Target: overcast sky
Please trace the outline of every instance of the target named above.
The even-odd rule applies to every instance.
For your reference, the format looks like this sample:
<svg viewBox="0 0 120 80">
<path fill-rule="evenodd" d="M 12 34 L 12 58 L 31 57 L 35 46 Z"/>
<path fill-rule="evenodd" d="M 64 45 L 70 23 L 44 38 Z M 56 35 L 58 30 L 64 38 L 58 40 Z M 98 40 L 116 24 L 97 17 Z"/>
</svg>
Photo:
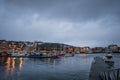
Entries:
<svg viewBox="0 0 120 80">
<path fill-rule="evenodd" d="M 106 46 L 109 44 L 114 43 L 120 45 L 120 0 L 0 0 L 0 39 L 13 40 L 27 40 L 31 41 L 38 40 L 48 42 L 55 42 L 64 43 L 76 46 L 88 46 L 92 47 L 99 46 Z"/>
</svg>

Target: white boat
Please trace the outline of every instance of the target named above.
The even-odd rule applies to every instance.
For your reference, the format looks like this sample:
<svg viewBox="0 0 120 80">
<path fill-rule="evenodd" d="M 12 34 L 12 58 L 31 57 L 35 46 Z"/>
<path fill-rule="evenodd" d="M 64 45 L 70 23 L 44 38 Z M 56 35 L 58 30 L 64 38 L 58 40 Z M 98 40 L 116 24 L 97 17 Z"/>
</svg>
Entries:
<svg viewBox="0 0 120 80">
<path fill-rule="evenodd" d="M 68 57 L 73 57 L 74 55 L 74 53 L 67 53 L 63 56 Z"/>
<path fill-rule="evenodd" d="M 114 62 L 113 59 L 113 57 L 112 52 L 107 52 L 105 55 L 105 62 Z"/>
<path fill-rule="evenodd" d="M 27 55 L 24 53 L 11 53 L 11 57 L 25 57 Z"/>
</svg>

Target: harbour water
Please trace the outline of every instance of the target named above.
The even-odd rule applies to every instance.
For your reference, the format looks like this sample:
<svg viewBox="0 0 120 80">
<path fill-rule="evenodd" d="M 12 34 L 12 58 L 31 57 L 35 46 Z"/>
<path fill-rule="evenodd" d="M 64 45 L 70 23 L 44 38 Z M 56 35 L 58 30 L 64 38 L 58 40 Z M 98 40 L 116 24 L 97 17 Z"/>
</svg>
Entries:
<svg viewBox="0 0 120 80">
<path fill-rule="evenodd" d="M 19 58 L 11 57 L 13 58 L 7 57 L 9 58 L 1 57 L 0 58 L 0 80 L 88 80 L 92 61 L 93 61 L 94 57 L 99 56 L 103 57 L 105 55 L 103 54 L 77 54 L 73 57 L 64 57 L 56 59 L 49 59 L 51 58 L 46 59 L 30 58 Z M 120 68 L 120 54 L 115 54 L 113 55 L 115 63 L 114 67 L 116 68 Z"/>
</svg>

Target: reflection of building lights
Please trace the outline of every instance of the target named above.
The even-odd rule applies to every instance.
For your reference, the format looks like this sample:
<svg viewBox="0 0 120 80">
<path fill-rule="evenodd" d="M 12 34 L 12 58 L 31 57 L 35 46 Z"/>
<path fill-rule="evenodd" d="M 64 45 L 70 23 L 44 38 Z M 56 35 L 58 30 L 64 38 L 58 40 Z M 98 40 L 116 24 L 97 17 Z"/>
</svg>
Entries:
<svg viewBox="0 0 120 80">
<path fill-rule="evenodd" d="M 22 57 L 18 59 L 20 60 L 19 67 L 21 70 L 22 66 Z"/>
<path fill-rule="evenodd" d="M 15 66 L 15 59 L 17 58 L 13 58 L 12 61 L 12 67 L 14 70 Z"/>
<path fill-rule="evenodd" d="M 10 57 L 8 57 L 6 63 L 6 74 L 8 77 L 10 69 L 10 64 L 11 60 Z"/>
<path fill-rule="evenodd" d="M 20 71 L 22 67 L 22 65 L 23 61 L 22 63 L 23 58 L 21 56 L 18 61 L 18 59 L 16 60 L 15 56 L 14 58 L 12 58 L 8 57 L 6 61 L 6 76 L 13 76 L 15 72 L 15 69 L 17 66 L 18 65 Z M 19 64 L 18 64 L 15 62 L 19 61 Z"/>
<path fill-rule="evenodd" d="M 87 54 L 85 54 L 83 60 L 84 58 L 84 62 L 87 63 L 88 63 L 88 58 Z"/>
<path fill-rule="evenodd" d="M 17 58 L 12 58 L 12 63 L 11 74 L 15 73 L 14 72 L 15 66 L 15 59 Z"/>
</svg>

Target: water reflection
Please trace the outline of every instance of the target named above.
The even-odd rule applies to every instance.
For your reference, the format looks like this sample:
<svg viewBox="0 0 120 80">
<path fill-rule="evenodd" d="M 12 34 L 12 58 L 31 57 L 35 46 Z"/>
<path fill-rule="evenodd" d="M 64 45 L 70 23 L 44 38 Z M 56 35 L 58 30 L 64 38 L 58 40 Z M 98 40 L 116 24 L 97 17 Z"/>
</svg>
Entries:
<svg viewBox="0 0 120 80">
<path fill-rule="evenodd" d="M 87 64 L 91 62 L 89 54 L 81 54 L 76 56 L 79 56 L 79 58 L 82 58 L 84 64 Z"/>
<path fill-rule="evenodd" d="M 39 65 L 49 64 L 50 65 L 59 65 L 60 64 L 60 60 L 62 59 L 57 58 L 59 59 L 49 58 L 45 58 L 41 59 L 37 58 L 28 58 L 28 62 Z"/>
<path fill-rule="evenodd" d="M 88 63 L 88 55 L 86 54 L 84 54 L 83 59 L 85 63 Z"/>
<path fill-rule="evenodd" d="M 88 80 L 89 75 L 89 71 L 91 66 L 92 61 L 95 56 L 102 55 L 100 54 L 77 54 L 73 57 L 64 57 L 56 59 L 49 58 L 45 59 L 33 58 L 18 58 L 12 57 L 14 58 L 8 57 L 9 58 L 0 57 L 0 76 L 4 76 L 2 77 L 0 77 L 0 80 Z M 115 61 L 117 61 L 117 63 L 120 59 L 117 55 L 117 59 L 115 56 Z M 115 66 L 120 66 L 120 64 L 115 63 Z"/>
<path fill-rule="evenodd" d="M 19 57 L 20 64 L 19 62 L 19 67 L 21 71 L 23 60 L 22 56 L 20 59 Z"/>
<path fill-rule="evenodd" d="M 15 74 L 14 73 L 15 65 L 15 59 L 17 58 L 12 58 L 11 62 L 12 60 L 11 64 L 12 62 L 11 66 L 10 70 L 11 68 L 11 75 Z"/>
<path fill-rule="evenodd" d="M 23 59 L 22 57 L 18 58 L 13 57 L 13 58 L 8 57 L 8 58 L 3 57 L 1 58 L 0 59 L 0 65 L 6 68 L 4 68 L 5 70 L 5 75 L 9 77 L 10 76 L 12 76 L 17 73 L 19 74 L 20 70 L 22 69 Z"/>
<path fill-rule="evenodd" d="M 6 65 L 6 74 L 8 77 L 10 70 L 10 63 L 11 59 L 9 58 L 7 58 Z"/>
</svg>

